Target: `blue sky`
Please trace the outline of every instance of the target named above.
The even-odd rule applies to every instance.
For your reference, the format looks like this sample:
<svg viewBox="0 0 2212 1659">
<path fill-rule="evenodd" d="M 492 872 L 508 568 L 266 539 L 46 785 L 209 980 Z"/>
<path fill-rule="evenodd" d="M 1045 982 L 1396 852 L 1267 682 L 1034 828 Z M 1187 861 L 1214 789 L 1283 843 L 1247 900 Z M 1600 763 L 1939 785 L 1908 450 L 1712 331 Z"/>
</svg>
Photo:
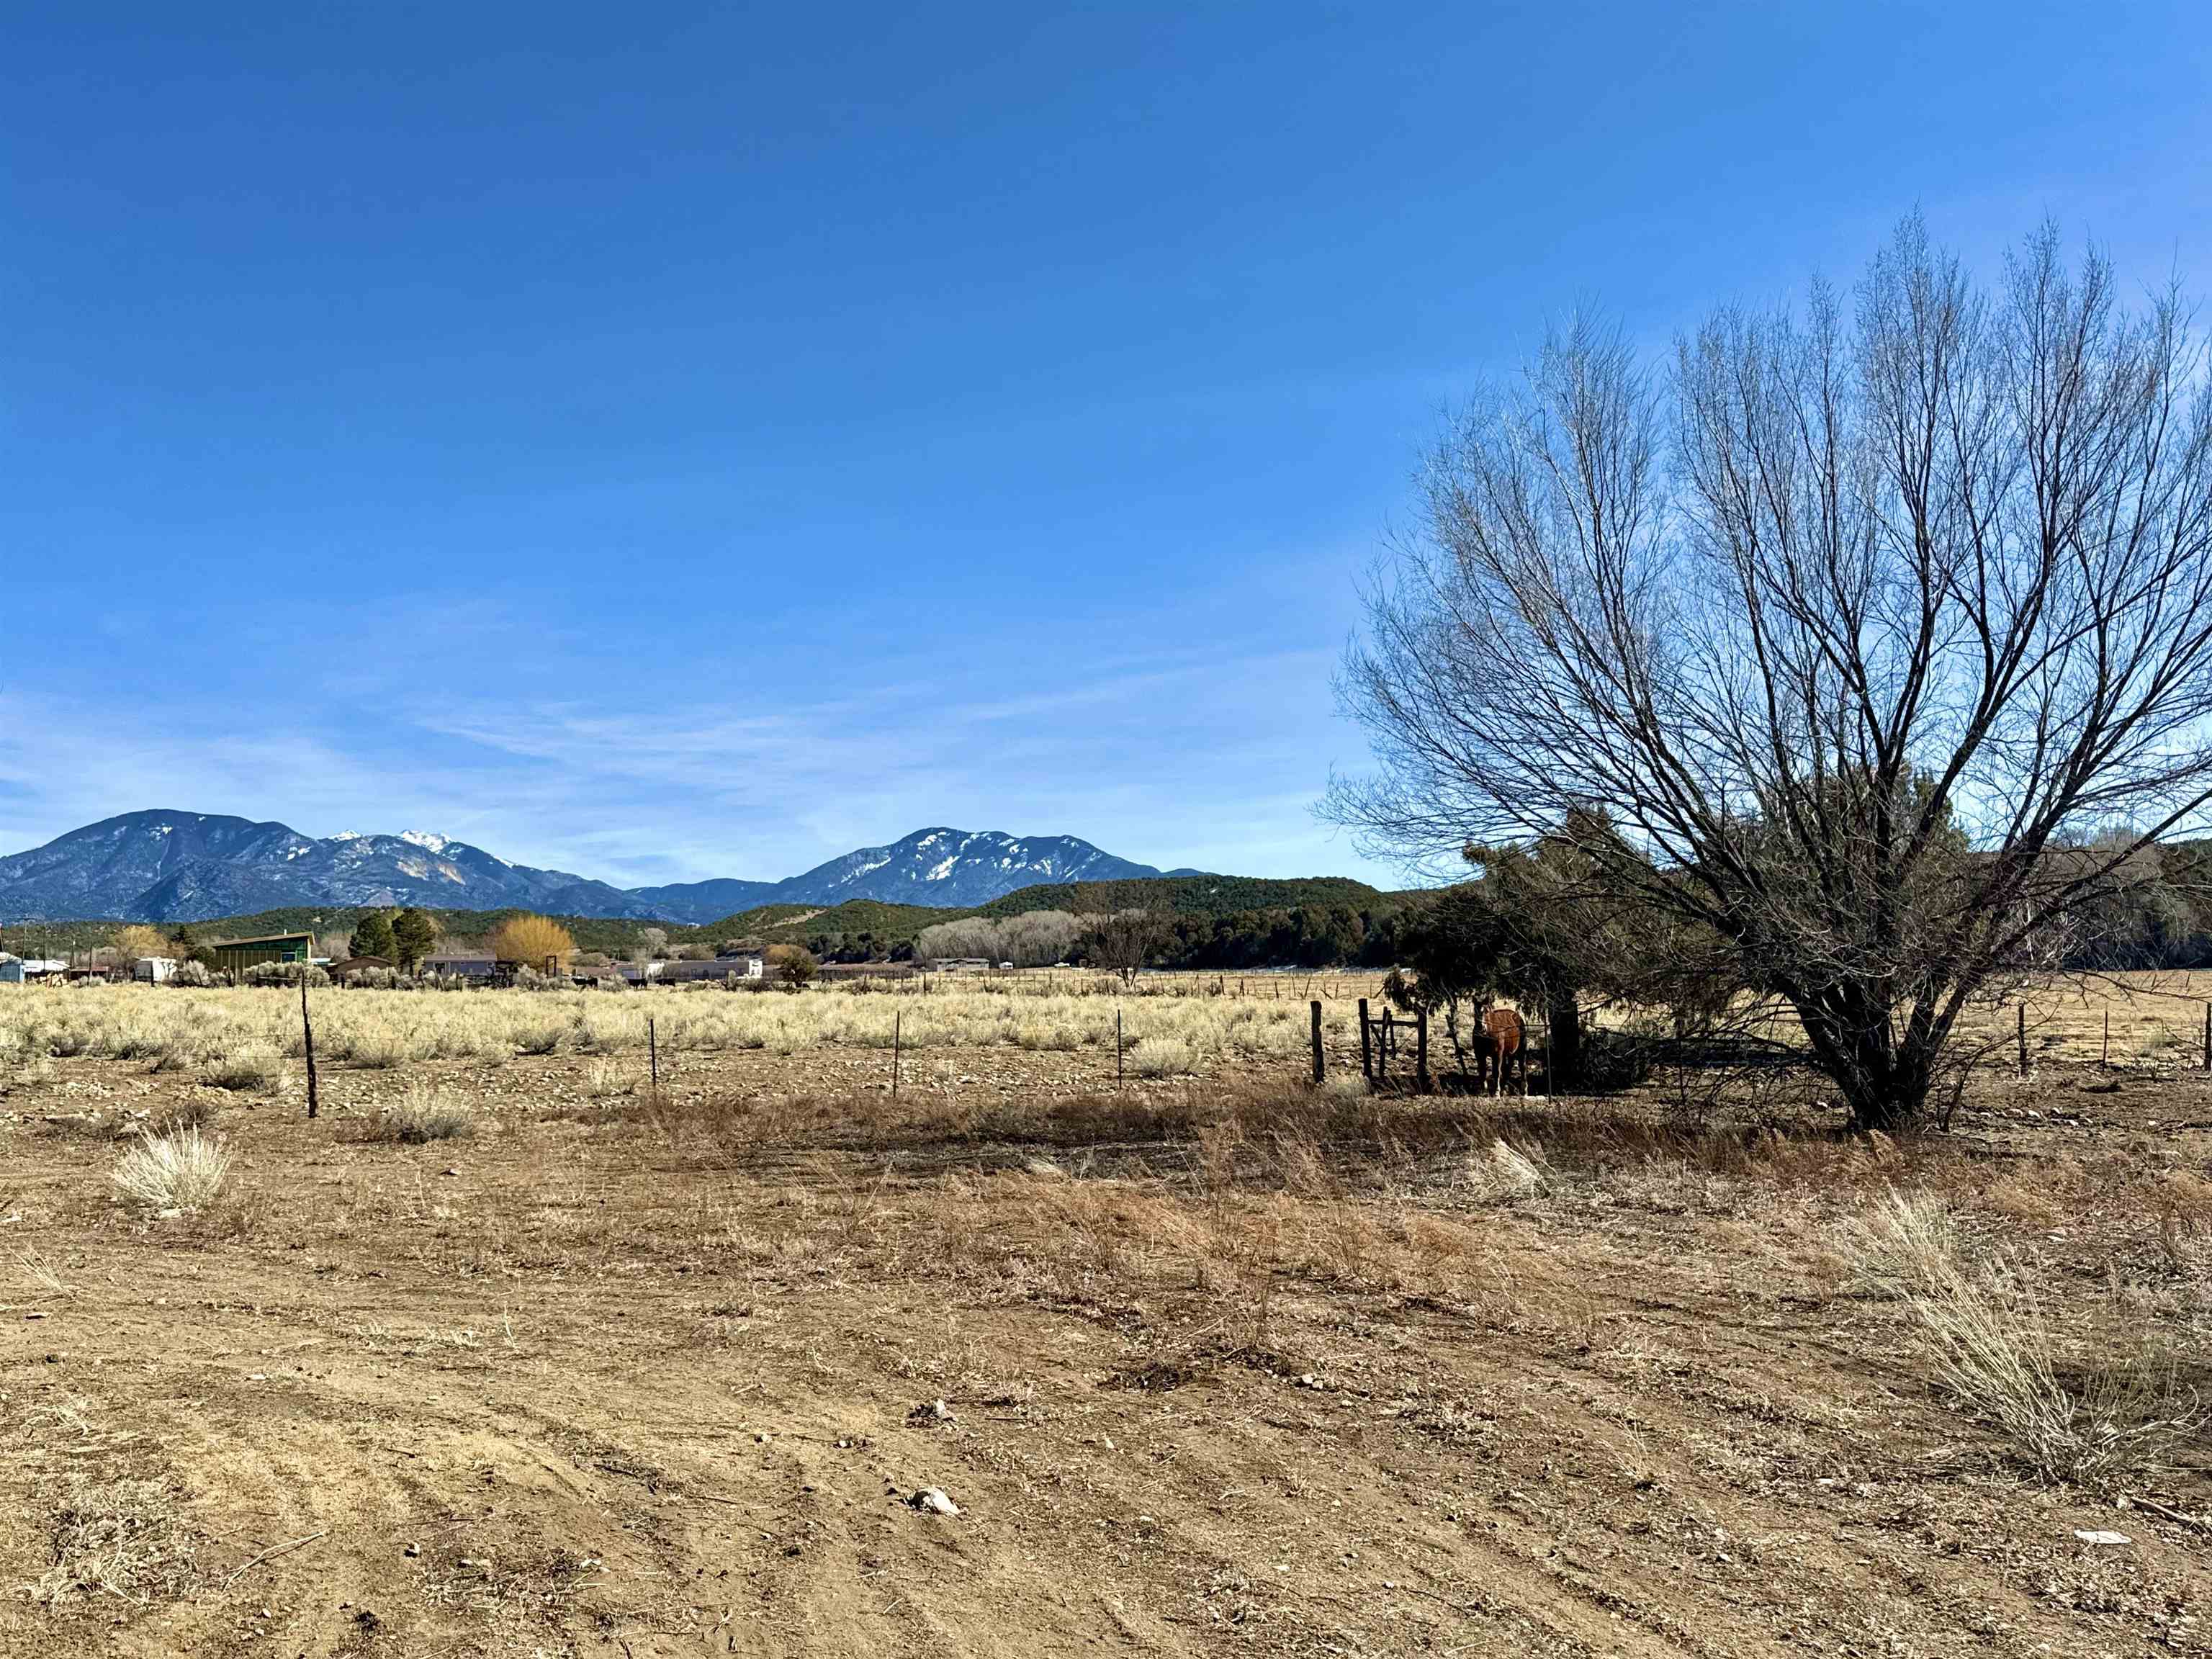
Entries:
<svg viewBox="0 0 2212 1659">
<path fill-rule="evenodd" d="M 1655 345 L 1719 300 L 1775 298 L 1818 271 L 1848 279 L 1903 212 L 1984 264 L 2045 214 L 2106 245 L 2130 279 L 2212 289 L 2212 38 L 2200 7 L 1960 4 L 869 7 L 35 7 L 11 15 L 0 94 L 0 853 L 113 812 L 154 805 L 279 818 L 307 833 L 422 827 L 623 884 L 784 873 L 927 823 L 1083 836 L 1125 857 L 1257 873 L 1382 876 L 1310 813 L 1329 772 L 1364 759 L 1328 687 L 1370 561 L 1443 402 L 1516 362 L 1566 307 L 1596 302 Z"/>
</svg>

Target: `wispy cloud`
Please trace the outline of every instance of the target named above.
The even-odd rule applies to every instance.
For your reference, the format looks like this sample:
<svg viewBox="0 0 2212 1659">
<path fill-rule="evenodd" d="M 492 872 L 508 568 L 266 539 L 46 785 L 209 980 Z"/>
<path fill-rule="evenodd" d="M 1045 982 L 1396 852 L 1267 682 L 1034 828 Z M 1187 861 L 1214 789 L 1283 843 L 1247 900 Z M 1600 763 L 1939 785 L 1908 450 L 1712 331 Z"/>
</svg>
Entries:
<svg viewBox="0 0 2212 1659">
<path fill-rule="evenodd" d="M 503 856 L 635 884 L 726 874 L 771 878 L 928 823 L 1083 836 L 1119 854 L 1152 862 L 1298 874 L 1357 868 L 1350 850 L 1311 821 L 1309 808 L 1345 732 L 1328 720 L 1325 656 L 1299 650 L 1221 659 L 1136 652 L 1009 690 L 988 667 L 937 670 L 896 662 L 866 681 L 847 676 L 828 696 L 714 672 L 605 679 L 550 676 L 573 689 L 552 697 L 445 689 L 470 677 L 426 672 L 416 663 L 368 674 L 336 665 L 253 708 L 182 698 L 131 707 L 66 690 L 0 693 L 0 850 L 13 850 L 112 812 L 155 805 L 282 819 L 312 835 L 347 829 L 431 828 L 480 842 Z"/>
</svg>

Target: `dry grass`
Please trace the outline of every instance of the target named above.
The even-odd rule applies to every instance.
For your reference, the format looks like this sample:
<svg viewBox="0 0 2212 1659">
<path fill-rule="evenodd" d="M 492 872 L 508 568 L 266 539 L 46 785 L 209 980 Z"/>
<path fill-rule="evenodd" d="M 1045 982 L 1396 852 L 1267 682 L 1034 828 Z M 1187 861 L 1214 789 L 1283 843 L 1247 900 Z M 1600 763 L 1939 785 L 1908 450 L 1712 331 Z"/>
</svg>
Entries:
<svg viewBox="0 0 2212 1659">
<path fill-rule="evenodd" d="M 18 1264 L 27 1282 L 32 1286 L 36 1295 L 42 1298 L 60 1298 L 70 1295 L 70 1288 L 52 1267 L 35 1254 L 18 1255 Z"/>
<path fill-rule="evenodd" d="M 2132 1318 L 2106 1321 L 2101 1343 L 2063 1339 L 2032 1271 L 2014 1258 L 1971 1259 L 1947 1207 L 1931 1194 L 1891 1192 L 1850 1230 L 1850 1252 L 1865 1288 L 1900 1299 L 1918 1332 L 1931 1376 L 1962 1404 L 2002 1431 L 2024 1462 L 2042 1476 L 2104 1492 L 2119 1488 L 2161 1465 L 2171 1449 L 2204 1421 L 2202 1402 L 2181 1383 L 2177 1365 L 2165 1345 Z"/>
<path fill-rule="evenodd" d="M 1036 1052 L 1113 1054 L 1118 1013 L 1134 1076 L 1176 1077 L 1246 1056 L 1291 1059 L 1304 1052 L 1307 1015 L 1303 1001 L 1198 994 L 1191 986 L 1126 996 L 1098 994 L 1087 980 L 1079 990 L 1047 979 L 890 992 L 819 988 L 797 996 L 655 993 L 616 995 L 593 991 L 444 994 L 362 990 L 322 995 L 314 1003 L 318 1053 L 324 1059 L 380 1070 L 432 1060 L 504 1060 L 567 1052 L 642 1054 L 652 1018 L 665 1063 L 685 1053 L 891 1048 L 895 1022 L 904 1049 L 1000 1047 Z M 244 1058 L 264 1072 L 272 1056 L 297 1056 L 302 1046 L 297 1000 L 276 991 L 247 988 L 185 993 L 151 987 L 14 988 L 0 998 L 0 1059 L 27 1066 L 42 1058 L 94 1055 L 214 1073 Z M 1334 1042 L 1356 1043 L 1348 1002 L 1333 1003 L 1328 1024 Z"/>
<path fill-rule="evenodd" d="M 839 1652 L 1013 1650 L 1046 1626 L 1076 1647 L 1288 1652 L 1754 1650 L 1785 1632 L 1803 1650 L 2067 1652 L 2149 1648 L 2203 1586 L 2188 1522 L 2136 1510 L 2130 1553 L 2069 1550 L 2070 1528 L 2106 1523 L 2115 1487 L 2185 1517 L 2209 1507 L 2191 1457 L 2146 1485 L 2191 1402 L 2150 1328 L 2179 1348 L 2204 1324 L 2202 1139 L 2148 1133 L 2108 1096 L 2098 1132 L 1979 1101 L 1959 1137 L 1842 1137 L 1811 1109 L 1729 1109 L 1705 1124 L 1669 1120 L 1656 1092 L 1575 1103 L 1370 1095 L 1352 1075 L 1310 1089 L 1300 1054 L 1112 1088 L 1111 997 L 1092 998 L 1109 1041 L 1052 1047 L 1054 995 L 1000 997 L 1011 1039 L 906 1056 L 899 1097 L 858 1012 L 922 1002 L 880 994 L 750 998 L 714 993 L 597 998 L 389 995 L 397 1075 L 355 1058 L 323 1066 L 325 1115 L 227 1107 L 225 1127 L 252 1165 L 250 1230 L 211 1216 L 154 1228 L 84 1198 L 117 1150 L 33 1127 L 48 1102 L 116 1124 L 214 1092 L 88 1050 L 1 1131 L 22 1173 L 9 1243 L 46 1321 L 0 1363 L 0 1411 L 127 1379 L 129 1448 L 82 1455 L 0 1433 L 0 1483 L 18 1498 L 0 1550 L 64 1605 L 0 1604 L 0 1650 L 230 1651 L 246 1638 L 284 1652 L 648 1651 L 697 1606 L 706 1644 L 781 1652 L 834 1627 Z M 655 1093 L 623 1023 L 643 1007 L 688 1039 L 763 1009 L 764 1053 L 667 1042 Z M 458 1104 L 485 1134 L 465 1158 L 361 1143 Z M 752 1628 L 703 1629 L 740 1598 L 699 1588 L 723 1573 L 775 1592 Z M 346 1012 L 385 994 L 329 994 L 318 1054 L 379 1035 Z M 502 1004 L 544 1011 L 555 1052 L 525 1058 Z M 922 1526 L 884 1492 L 949 1491 L 963 1513 Z M 343 1513 L 326 1537 L 238 1576 L 260 1549 Z M 179 1590 L 185 1596 L 117 1638 L 107 1620 Z M 2142 1116 L 2203 1116 L 2169 1084 Z M 2021 1500 L 2019 1467 L 2079 1486 Z M 1111 1565 L 1115 1606 L 1066 1594 Z M 535 1574 L 532 1553 L 597 1567 Z M 1130 1626 L 1137 1606 L 1196 1613 Z M 208 994 L 216 1016 L 258 994 Z M 1867 1594 L 1935 1580 L 1940 1595 Z"/>
<path fill-rule="evenodd" d="M 374 1138 L 410 1145 L 470 1136 L 474 1133 L 476 1120 L 472 1108 L 439 1085 L 416 1078 L 407 1082 L 398 1099 L 381 1107 L 374 1126 Z"/>
<path fill-rule="evenodd" d="M 194 1127 L 143 1138 L 123 1154 L 112 1174 L 112 1182 L 130 1200 L 163 1214 L 204 1209 L 220 1195 L 232 1164 L 232 1153 L 222 1139 L 204 1135 Z"/>
<path fill-rule="evenodd" d="M 277 1086 L 284 1075 L 283 1060 L 273 1047 L 252 1045 L 213 1060 L 199 1072 L 198 1081 L 210 1086 L 232 1091 L 266 1091 Z"/>
<path fill-rule="evenodd" d="M 631 1094 L 637 1089 L 640 1080 L 635 1069 L 605 1060 L 593 1062 L 586 1074 L 586 1092 L 595 1100 Z"/>
<path fill-rule="evenodd" d="M 2206 1243 L 2212 1240 L 2212 1183 L 2183 1170 L 2166 1170 L 2154 1188 L 2152 1206 L 2160 1247 L 2172 1267 L 2185 1273 L 2196 1269 Z"/>
<path fill-rule="evenodd" d="M 194 1537 L 180 1510 L 177 1494 L 167 1480 L 79 1474 L 66 1477 L 50 1514 L 52 1562 L 29 1589 L 32 1600 L 51 1605 L 77 1596 L 109 1595 L 138 1606 L 187 1595 L 198 1578 Z"/>
</svg>

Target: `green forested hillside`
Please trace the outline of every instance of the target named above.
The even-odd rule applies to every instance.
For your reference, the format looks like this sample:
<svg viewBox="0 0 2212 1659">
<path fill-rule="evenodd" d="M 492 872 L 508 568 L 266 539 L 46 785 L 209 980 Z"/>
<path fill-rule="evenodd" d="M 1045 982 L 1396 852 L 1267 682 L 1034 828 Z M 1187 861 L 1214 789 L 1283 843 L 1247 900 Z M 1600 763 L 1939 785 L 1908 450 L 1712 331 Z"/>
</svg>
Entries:
<svg viewBox="0 0 2212 1659">
<path fill-rule="evenodd" d="M 1396 921 L 1423 894 L 1389 893 L 1347 878 L 1273 879 L 1206 875 L 1031 886 L 972 909 L 953 909 L 858 901 L 811 912 L 792 906 L 765 907 L 681 933 L 678 939 L 803 944 L 826 958 L 854 960 L 908 956 L 921 930 L 933 924 L 975 915 L 997 920 L 1038 910 L 1091 911 L 1144 908 L 1164 910 L 1172 917 L 1174 937 L 1161 965 L 1197 968 L 1249 968 L 1392 960 Z"/>
<path fill-rule="evenodd" d="M 1143 908 L 1164 909 L 1176 915 L 1217 916 L 1244 912 L 1341 904 L 1357 910 L 1379 911 L 1397 908 L 1399 898 L 1349 878 L 1266 878 L 1211 875 L 1040 885 L 1023 889 L 984 905 L 975 913 L 997 918 L 1040 909 L 1084 911 Z"/>
<path fill-rule="evenodd" d="M 759 907 L 695 928 L 673 931 L 672 937 L 679 941 L 715 943 L 733 939 L 757 944 L 790 943 L 805 945 L 818 956 L 854 960 L 886 959 L 901 946 L 909 947 L 922 927 L 976 912 L 894 904 L 872 900 L 857 900 L 827 908 L 784 904 Z"/>
</svg>

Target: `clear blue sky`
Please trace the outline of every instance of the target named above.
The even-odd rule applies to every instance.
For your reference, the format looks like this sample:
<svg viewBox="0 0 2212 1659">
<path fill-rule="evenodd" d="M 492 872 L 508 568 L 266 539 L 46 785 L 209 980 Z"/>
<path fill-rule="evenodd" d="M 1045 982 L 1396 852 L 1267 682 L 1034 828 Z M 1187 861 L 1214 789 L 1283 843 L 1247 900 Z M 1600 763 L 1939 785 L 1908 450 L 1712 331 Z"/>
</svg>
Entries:
<svg viewBox="0 0 2212 1659">
<path fill-rule="evenodd" d="M 308 833 L 422 827 L 627 884 L 722 874 L 771 878 L 930 823 L 1084 836 L 1126 857 L 1267 874 L 1377 873 L 1310 816 L 1329 769 L 1364 757 L 1328 688 L 1369 562 L 1444 400 L 1518 359 L 1562 309 L 1594 300 L 1656 343 L 1718 299 L 1776 297 L 1817 271 L 1849 279 L 1899 216 L 1918 204 L 1937 235 L 1984 262 L 2046 212 L 2107 245 L 2130 278 L 2212 289 L 2212 32 L 2201 5 L 1574 5 L 908 6 L 17 7 L 0 76 L 0 853 L 112 812 L 155 805 L 280 818 Z"/>
</svg>

